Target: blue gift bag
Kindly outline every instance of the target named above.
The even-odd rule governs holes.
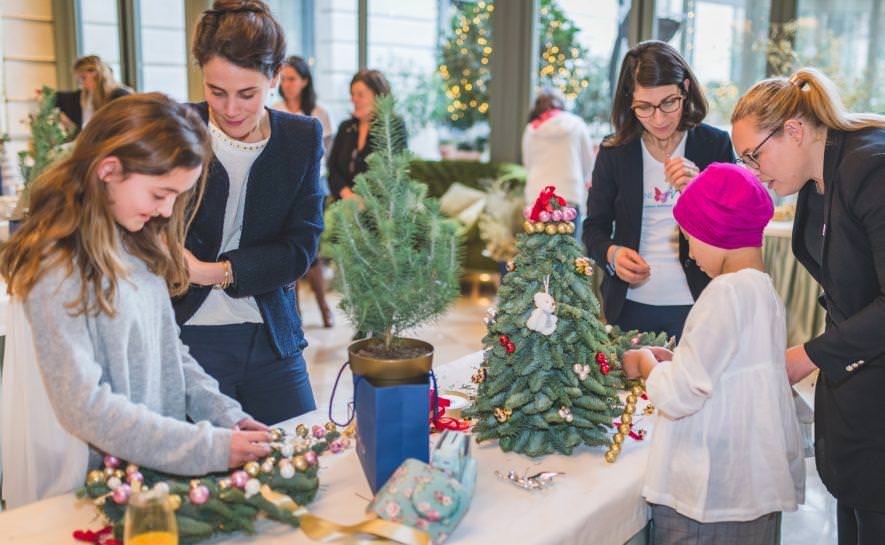
[[[330,420],[334,421],[332,414],[334,395],[344,369],[349,366],[353,372],[354,395],[352,419],[356,417],[356,450],[373,494],[381,488],[396,469],[409,457],[429,463],[430,401],[430,381],[434,379],[431,368],[432,347],[424,342],[409,340],[413,345],[418,343],[427,350],[427,355],[409,360],[378,360],[368,363],[361,359],[354,348],[367,341],[361,341],[350,347],[350,360],[343,365],[335,382],[329,409]]]
[[[409,457],[429,463],[429,376],[417,383],[382,386],[373,384],[371,380],[354,374],[354,411],[356,419],[356,450],[373,494],[384,485],[395,470]]]

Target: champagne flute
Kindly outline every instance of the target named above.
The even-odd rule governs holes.
[[[124,545],[178,545],[178,533],[174,510],[167,494],[164,490],[156,488],[131,496],[124,520]]]

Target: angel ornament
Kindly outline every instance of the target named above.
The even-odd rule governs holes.
[[[555,330],[558,317],[555,315],[556,305],[555,301],[549,293],[549,281],[550,277],[548,274],[544,280],[544,285],[545,291],[536,293],[533,298],[536,307],[532,312],[526,323],[526,327],[532,330],[548,336],[552,334]]]

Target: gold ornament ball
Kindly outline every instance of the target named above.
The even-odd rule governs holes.
[[[534,223],[534,231],[537,233],[543,233],[545,229],[545,225],[544,223],[539,221]]]
[[[260,468],[263,473],[272,473],[274,469],[274,462],[272,458],[268,458],[263,461]]]
[[[557,228],[557,232],[560,234],[567,234],[568,232],[568,228],[567,224],[563,223],[559,223],[556,228]]]
[[[118,478],[119,479],[124,480],[126,476],[126,474],[124,470],[120,469],[117,469],[113,471],[113,476]]]
[[[337,429],[336,425],[332,422],[327,422],[324,426],[326,431],[329,432],[333,432],[337,430]]]
[[[223,479],[219,479],[217,483],[220,490],[226,490],[231,488],[231,483],[230,479],[225,478]]]
[[[256,462],[252,461],[244,465],[243,469],[249,476],[254,477],[258,475],[260,471],[260,465]]]
[[[625,434],[629,434],[630,429],[630,425],[628,424],[623,423],[619,425],[618,430],[620,433]]]
[[[548,235],[554,235],[557,233],[557,229],[555,225],[551,224],[547,224],[545,228],[545,233]]]
[[[643,388],[642,387],[638,385],[634,385],[631,390],[631,393],[636,396],[641,396],[643,392]]]
[[[637,404],[633,403],[628,402],[625,407],[625,413],[631,414],[631,415],[635,413],[636,405]]]
[[[309,433],[309,431],[306,425],[302,424],[298,424],[296,428],[296,434],[301,437],[307,437]]]
[[[610,463],[614,463],[617,457],[618,456],[611,451],[609,451],[605,453],[604,458],[606,462]]]
[[[637,400],[637,396],[631,393],[627,395],[626,400],[627,404],[635,404]]]
[[[632,415],[630,414],[625,414],[627,413],[623,414],[621,419],[622,423],[627,424],[629,424],[628,425],[632,423]]]
[[[137,465],[133,464],[128,464],[126,468],[126,475],[139,471],[139,467]]]
[[[621,450],[621,446],[616,443],[611,445],[609,451],[613,453],[616,456],[620,455]]]
[[[283,435],[283,431],[279,428],[272,428],[270,431],[270,437],[272,442],[278,442],[282,439]]]
[[[534,225],[531,221],[526,220],[523,225],[524,231],[528,234],[533,234],[535,231]]]
[[[101,484],[105,482],[105,475],[103,471],[99,470],[93,470],[88,473],[87,478],[87,485],[94,485]]]
[[[192,479],[189,481],[189,485],[190,489],[195,489],[201,485],[201,481],[198,479]]]
[[[180,495],[172,494],[168,496],[169,505],[173,511],[177,511],[181,506],[182,500]]]
[[[644,412],[645,415],[651,415],[654,413],[655,409],[653,405],[650,404],[645,407]]]
[[[105,467],[103,471],[105,478],[110,478],[114,476],[114,469],[109,467]]]
[[[572,222],[568,222],[567,227],[567,232],[568,234],[572,234],[575,232],[576,228],[574,223]]]
[[[620,432],[614,434],[613,439],[614,444],[619,445],[624,442],[624,435]]]
[[[307,461],[304,456],[296,456],[292,462],[295,468],[299,471],[303,472],[308,469],[309,465]]]

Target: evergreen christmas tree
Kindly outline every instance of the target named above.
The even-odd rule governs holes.
[[[638,337],[636,332],[623,333],[602,323],[598,318],[599,305],[591,289],[592,264],[573,235],[576,210],[565,206],[565,200],[555,195],[552,186],[545,189],[534,205],[526,208],[525,234],[519,236],[517,257],[509,266],[499,291],[499,307],[487,320],[488,332],[482,343],[487,347],[485,361],[472,379],[479,384],[476,403],[464,414],[477,420],[474,430],[478,441],[498,439],[502,450],[519,452],[533,457],[558,451],[569,455],[577,445],[611,445],[609,430],[624,408],[617,394],[625,385],[619,361],[624,350],[630,348],[634,337],[648,344],[663,344],[659,337],[648,334]]]

